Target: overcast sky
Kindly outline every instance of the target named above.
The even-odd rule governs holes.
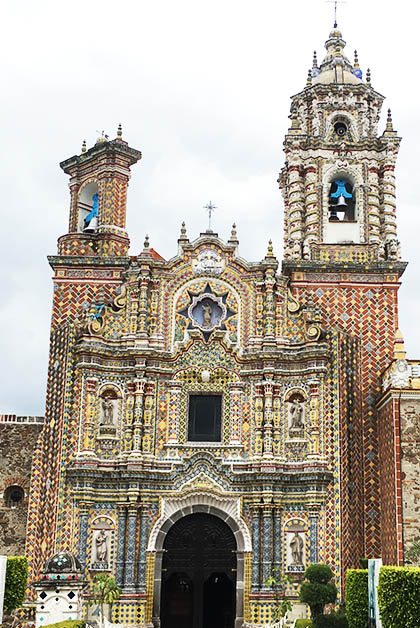
[[[228,239],[232,222],[236,221],[242,257],[257,261],[265,255],[268,240],[272,237],[276,256],[282,258],[282,201],[276,180],[284,161],[282,146],[289,121],[290,96],[303,89],[314,49],[322,61],[325,41],[333,24],[333,4],[318,0],[283,0],[204,0],[74,0],[70,2],[17,0],[2,3],[1,63],[2,67],[2,188],[0,347],[1,362],[0,413],[44,414],[52,285],[46,254],[56,254],[56,238],[67,232],[69,201],[67,179],[57,162],[79,153],[84,138],[91,147],[102,129],[114,139],[119,121],[123,126],[123,138],[143,153],[143,158],[133,169],[129,190],[127,220],[132,255],[141,250],[145,232],[150,235],[151,246],[167,259],[175,255],[181,222],[185,220],[191,240],[207,227],[204,206],[210,199],[217,205],[213,225],[221,237]],[[373,87],[387,97],[383,109],[392,108],[394,126],[403,138],[397,170],[397,204],[399,233],[404,259],[410,262],[400,292],[400,323],[410,358],[420,358],[419,297],[420,224],[419,211],[419,34],[417,17],[411,11],[418,4],[410,1],[350,0],[338,4],[338,24],[347,43],[346,52],[351,60],[356,47],[363,72],[370,66]]]

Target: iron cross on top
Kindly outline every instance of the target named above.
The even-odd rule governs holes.
[[[207,231],[211,232],[212,231],[211,226],[211,221],[212,213],[217,207],[213,205],[211,201],[203,208],[208,212],[208,218],[209,220],[208,227]]]

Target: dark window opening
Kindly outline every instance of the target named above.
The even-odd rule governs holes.
[[[329,193],[329,221],[355,221],[355,194],[354,187],[348,179],[337,179],[332,182]]]
[[[189,402],[188,440],[192,441],[221,442],[221,411],[222,399],[220,395],[190,395]]]
[[[9,486],[6,490],[4,494],[4,499],[7,507],[11,508],[15,508],[19,506],[23,502],[24,496],[24,492],[22,488],[17,485],[12,485],[14,486]]]

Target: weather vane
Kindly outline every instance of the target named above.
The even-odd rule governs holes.
[[[334,5],[334,28],[337,28],[337,4],[345,4],[346,2],[346,0],[326,0],[327,3],[333,3]]]
[[[204,206],[204,209],[208,212],[208,216],[209,222],[207,231],[210,232],[212,231],[211,226],[211,221],[212,213],[217,207],[213,205],[211,201],[210,201],[208,205]]]

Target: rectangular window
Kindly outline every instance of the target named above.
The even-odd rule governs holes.
[[[196,442],[202,441],[209,442],[221,442],[221,413],[222,399],[221,395],[190,395],[189,402],[188,440]]]

